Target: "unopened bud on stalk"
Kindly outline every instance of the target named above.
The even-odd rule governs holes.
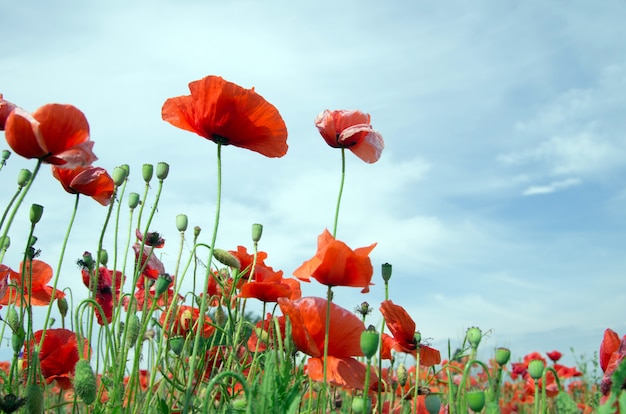
[[[485,404],[485,393],[482,391],[469,391],[466,396],[467,402],[470,409],[475,412],[481,412]]]
[[[8,309],[6,317],[6,321],[10,328],[11,328],[12,332],[15,332],[21,329],[22,329],[19,316],[15,308],[13,307],[12,307]]]
[[[108,262],[108,253],[105,249],[101,249],[99,252],[98,259],[99,257],[99,263],[103,265],[104,266],[106,266]]]
[[[162,181],[166,179],[169,173],[169,164],[168,164],[164,162],[160,162],[157,164],[156,171],[156,175],[158,179]]]
[[[216,324],[219,326],[223,326],[226,322],[227,318],[227,316],[222,306],[218,306],[216,307],[214,316]]]
[[[481,330],[477,327],[469,327],[466,333],[466,337],[472,349],[475,350],[477,349],[480,342],[482,338],[482,334]]]
[[[389,281],[392,274],[392,265],[388,263],[384,263],[381,267],[382,267],[382,277],[385,283],[386,283]]]
[[[42,386],[40,384],[32,383],[26,389],[26,403],[24,408],[24,412],[31,414],[40,414],[44,412],[44,398]]]
[[[201,227],[199,226],[195,226],[194,229],[194,238],[197,239],[200,234],[201,230]]]
[[[416,331],[414,334],[414,336],[415,344],[418,345],[421,343],[421,333],[420,331]]]
[[[18,174],[18,176],[17,183],[19,187],[23,187],[26,186],[32,177],[32,172],[27,169],[22,169]]]
[[[80,359],[75,366],[74,389],[76,393],[82,401],[88,405],[92,404],[95,401],[97,392],[97,384],[95,375],[91,366],[88,360],[84,360]]]
[[[544,364],[542,360],[536,359],[535,360],[531,360],[528,365],[528,372],[529,374],[534,380],[538,380],[542,377],[544,368]]]
[[[2,161],[4,161],[8,160],[11,154],[11,152],[7,150],[3,150],[2,153]]]
[[[12,339],[11,337],[12,346],[13,350],[16,354],[20,352],[24,344],[25,334],[24,330],[20,327],[20,328],[13,332]]]
[[[369,398],[365,397],[354,397],[352,401],[352,406],[351,404],[352,412],[356,414],[360,414],[362,413],[367,414],[371,412],[371,406]]]
[[[139,194],[134,192],[131,192],[129,195],[128,200],[128,204],[131,210],[135,209],[139,204],[140,198]]]
[[[252,225],[252,238],[253,242],[258,243],[260,240],[262,235],[263,229],[263,225],[261,224],[256,223]]]
[[[396,375],[397,375],[398,382],[403,388],[406,384],[408,379],[408,372],[404,364],[402,363],[401,362],[397,369]]]
[[[234,268],[238,270],[242,267],[238,259],[227,251],[222,249],[213,249],[213,257],[221,263],[227,266]]]
[[[113,183],[114,181],[115,186],[121,186],[124,182],[126,180],[127,176],[128,173],[126,169],[120,166],[114,168],[112,175]]]
[[[8,250],[8,249],[10,246],[10,237],[8,236],[0,236],[0,249],[4,250]]]
[[[176,224],[177,230],[181,232],[185,232],[188,226],[188,216],[184,214],[178,214],[176,217]]]
[[[40,205],[36,204],[32,204],[30,211],[30,220],[32,224],[37,224],[40,220],[42,216],[44,207]]]
[[[94,262],[92,254],[89,252],[85,252],[83,253],[82,264],[90,271],[92,271],[95,267],[95,262]]]
[[[143,164],[142,169],[142,175],[145,182],[148,183],[151,181],[153,175],[154,167],[152,164]]]
[[[508,363],[510,359],[511,353],[510,349],[502,347],[500,347],[496,349],[495,354],[495,359],[497,363],[501,366],[503,366],[507,364]]]
[[[29,239],[28,246],[30,248],[34,247],[34,246],[38,240],[39,239],[35,236],[31,236]]]
[[[370,325],[367,330],[363,331],[360,338],[360,344],[361,350],[367,359],[371,359],[375,354],[378,349],[379,337],[378,331],[377,333],[374,326]]]
[[[68,309],[68,303],[67,301],[64,297],[62,298],[57,299],[57,306],[60,313],[63,318],[67,315]]]
[[[139,318],[136,314],[130,316],[128,324],[125,328],[127,329],[127,333],[126,340],[128,346],[132,348],[136,342],[139,336],[141,325]]]

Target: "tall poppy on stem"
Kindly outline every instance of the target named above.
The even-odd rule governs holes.
[[[221,199],[221,145],[231,145],[252,150],[268,157],[281,157],[287,153],[287,130],[284,122],[277,109],[252,89],[247,89],[216,76],[209,76],[189,84],[191,95],[168,98],[162,108],[162,118],[174,126],[197,134],[217,144],[217,192],[214,225],[208,257],[213,257],[219,222]],[[184,402],[183,410],[188,411],[190,406],[192,387],[200,345],[199,335],[195,336]],[[207,267],[203,292],[207,292],[212,266]],[[207,307],[207,295],[203,295],[200,306],[200,313],[205,314]],[[203,325],[203,318],[198,323],[197,331],[201,332]]]

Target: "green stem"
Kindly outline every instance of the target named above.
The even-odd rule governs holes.
[[[199,349],[201,332],[203,332],[204,318],[207,308],[207,294],[209,279],[211,275],[211,266],[214,248],[217,236],[220,214],[222,177],[221,174],[221,143],[217,143],[217,185],[216,208],[214,224],[210,247],[209,248],[209,258],[206,269],[205,280],[200,308],[200,314],[194,339],[192,354],[190,361],[183,411],[189,412],[193,387],[193,381],[195,376],[196,362]]]
[[[324,344],[323,367],[323,381],[321,393],[322,395],[322,408],[323,412],[326,412],[327,390],[327,365],[330,331],[330,322],[331,304],[333,295],[331,286],[328,286],[327,291],[327,303],[326,314],[325,329]]]
[[[333,237],[336,237],[338,221],[340,207],[343,190],[345,179],[345,164],[346,166],[345,157],[345,150],[342,146],[341,151],[342,161],[341,178],[339,192],[336,207],[334,223],[333,230],[333,234],[332,232]]]
[[[52,287],[52,294],[54,295],[53,299],[49,303],[47,309],[46,318],[43,320],[48,321],[51,313],[52,305],[56,299],[56,289],[60,274],[64,256],[66,248],[73,225],[77,212],[79,202],[80,194],[77,193],[75,199],[74,207],[68,227],[61,249],[59,260],[55,274],[54,281]],[[44,326],[40,343],[40,348],[43,344],[43,340],[47,329],[47,322]]]

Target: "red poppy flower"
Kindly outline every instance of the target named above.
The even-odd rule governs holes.
[[[119,300],[120,289],[124,282],[124,277],[121,271],[116,271],[115,276],[115,281],[113,281],[113,272],[105,267],[101,266],[99,270],[98,275],[98,281],[96,289],[96,301],[102,308],[106,318],[104,321],[99,311],[95,313],[99,324],[104,325],[112,321],[113,307],[113,295],[115,292],[116,301]],[[94,273],[86,269],[82,269],[82,278],[86,287],[91,289],[91,280],[95,275]]]
[[[54,299],[59,299],[64,297],[65,295],[62,291],[54,289],[46,284],[53,278],[53,272],[51,267],[44,262],[37,260],[33,260],[31,265],[27,263],[24,275],[24,281],[22,277],[23,263],[20,264],[20,271],[16,272],[8,270],[12,282],[17,285],[18,289],[12,286],[9,287],[4,297],[0,300],[0,304],[5,305],[12,303],[18,306],[27,306],[29,303],[33,306],[46,306]],[[19,292],[23,292],[24,300],[22,304],[22,296]]]
[[[293,300],[299,299],[301,296],[301,292],[299,282],[294,279],[283,279],[281,276],[269,278],[263,281],[255,281],[246,283],[242,286],[239,297],[246,298],[255,298],[263,302],[277,302],[278,298],[283,297]]]
[[[47,329],[45,335],[39,354],[41,373],[48,384],[56,380],[59,386],[63,389],[68,389],[72,388],[72,384],[71,379],[73,375],[75,366],[79,359],[77,338],[75,333],[66,329],[60,328],[58,329]],[[25,365],[29,364],[28,357],[33,354],[35,344],[39,345],[43,331],[39,330],[34,333],[33,338],[29,343],[25,345],[29,347],[29,352],[25,354]],[[83,338],[83,355],[89,355],[90,351],[90,347],[87,340]]]
[[[163,327],[164,333],[167,336],[171,336],[193,334],[197,328],[200,316],[200,312],[198,308],[184,305],[180,305],[174,312],[170,313],[170,317],[166,321],[167,312],[163,312],[160,318],[160,322]],[[208,316],[204,316],[202,337],[208,338],[216,329],[212,326],[212,321]]]
[[[257,323],[250,336],[247,343],[247,347],[250,352],[262,352],[266,350],[274,344],[277,343],[275,324],[275,319],[278,323],[281,337],[284,342],[286,327],[285,329],[286,320],[285,316],[273,316],[269,313],[267,313],[266,318]]]
[[[234,281],[226,271],[225,273],[219,272],[212,272],[209,278],[209,282],[207,288],[207,293],[209,296],[208,302],[209,306],[219,306],[224,305],[234,309],[236,302],[236,295]]]
[[[329,146],[337,148],[347,148],[364,161],[368,163],[374,163],[379,159],[384,148],[384,142],[381,134],[374,130],[370,124],[370,115],[357,110],[326,110],[317,116],[315,123],[320,133]]]
[[[91,197],[103,206],[107,206],[110,202],[114,191],[114,183],[111,177],[105,169],[98,167],[87,166],[70,169],[52,166],[52,170],[53,176],[59,180],[66,191],[71,194],[82,194]]]
[[[365,384],[366,372],[366,368],[364,364],[353,358],[349,357],[339,357],[329,356],[327,366],[327,381],[332,385],[346,389],[353,390],[363,390]],[[314,381],[321,382],[324,380],[323,369],[323,357],[308,358],[306,369],[306,374]],[[370,372],[370,384],[377,384],[378,378],[372,369]]]
[[[287,129],[283,120],[277,109],[252,89],[247,89],[216,76],[209,76],[189,84],[191,95],[168,98],[162,108],[162,118],[174,126],[197,134],[214,142],[248,149],[269,157],[281,157],[287,153]]]
[[[73,168],[78,166],[91,165],[97,158],[92,151],[93,141],[89,141],[89,125],[83,113],[72,105],[48,104],[39,108],[31,114],[18,107],[12,110],[6,120],[5,129],[6,140],[10,147],[18,154],[26,158],[37,158],[54,165],[63,165],[67,168]]]
[[[549,352],[546,353],[546,354],[550,359],[551,361],[556,362],[560,360],[562,356],[562,353],[556,350],[555,351]]]
[[[613,330],[606,329],[600,351],[600,363],[604,373],[600,386],[602,394],[606,396],[610,393],[612,386],[612,377],[615,371],[626,357],[626,335],[623,336],[621,340]],[[626,382],[621,386],[626,388]]]
[[[3,131],[5,128],[6,121],[9,115],[17,106],[14,104],[4,99],[2,94],[0,94],[0,131]]]
[[[607,328],[604,333],[604,336],[600,346],[599,360],[601,369],[605,372],[612,355],[616,352],[620,344],[620,340],[618,334],[610,328]]]
[[[392,349],[400,352],[409,353],[416,357],[418,346],[420,354],[420,364],[427,367],[439,364],[441,360],[439,351],[426,345],[418,344],[415,338],[416,326],[413,320],[403,307],[394,304],[389,299],[381,303],[380,310],[385,320],[386,325],[391,332],[395,341]]]
[[[156,280],[160,274],[166,273],[163,263],[158,258],[153,250],[155,247],[144,245],[143,251],[140,259],[141,247],[141,243],[135,243],[132,247],[135,254],[135,262],[141,260],[140,268],[144,277]],[[144,286],[144,281],[140,278],[137,285],[140,288]]]
[[[314,257],[304,263],[292,273],[299,279],[308,282],[312,276],[319,282],[328,286],[338,286],[363,287],[362,293],[368,293],[373,270],[369,254],[376,246],[376,242],[368,247],[357,248],[353,250],[344,243],[334,238],[328,231],[324,231],[318,238],[318,248]]]

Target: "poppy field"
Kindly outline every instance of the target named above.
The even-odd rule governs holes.
[[[0,126],[7,143],[0,166],[3,191],[0,225],[0,311],[3,346],[11,357],[0,363],[0,412],[53,413],[503,413],[626,413],[626,338],[608,327],[598,342],[598,356],[574,366],[561,365],[561,351],[515,355],[514,350],[502,347],[482,352],[490,357],[482,361],[477,355],[487,327],[468,327],[463,342],[438,350],[421,337],[418,325],[402,304],[389,297],[388,285],[393,279],[393,265],[387,262],[375,270],[369,257],[377,243],[357,247],[338,236],[347,156],[374,165],[384,153],[384,136],[373,127],[370,115],[359,110],[325,110],[311,120],[338,160],[338,193],[333,222],[317,233],[317,250],[296,269],[277,270],[271,267],[270,253],[260,250],[264,226],[251,223],[251,238],[228,250],[217,247],[223,190],[221,150],[226,146],[238,147],[272,159],[287,156],[288,129],[278,109],[253,89],[247,89],[216,75],[189,83],[189,94],[165,99],[160,113],[164,122],[215,143],[216,188],[213,229],[192,228],[186,215],[173,216],[177,230],[165,235],[151,228],[169,172],[169,164],[120,165],[111,171],[99,168],[86,114],[71,104],[46,103],[31,113],[0,93]],[[75,197],[59,258],[39,251],[37,225],[51,213],[38,204],[27,205],[23,200],[30,191],[64,191]],[[368,293],[375,281],[385,289],[385,301],[346,308],[333,300],[333,288],[342,286]],[[72,228],[81,198],[91,198],[102,206],[102,228],[76,229]],[[99,243],[80,257],[64,257],[76,231],[92,231]],[[61,286],[59,276],[63,261],[75,261],[83,286]],[[49,173],[61,184],[57,189],[36,187],[37,177]],[[32,160],[32,170],[11,171],[11,156]],[[307,296],[307,283],[325,286],[326,297]],[[131,175],[146,186],[137,193],[126,187]],[[171,269],[159,257],[165,250],[178,259]],[[20,252],[21,261],[4,260],[8,250]],[[252,301],[262,309],[259,315],[250,311]],[[185,280],[194,280],[192,290],[183,289]],[[129,223],[120,222],[121,211],[129,214]],[[183,252],[183,241],[191,243],[191,253]],[[15,232],[18,222],[28,233]]]

